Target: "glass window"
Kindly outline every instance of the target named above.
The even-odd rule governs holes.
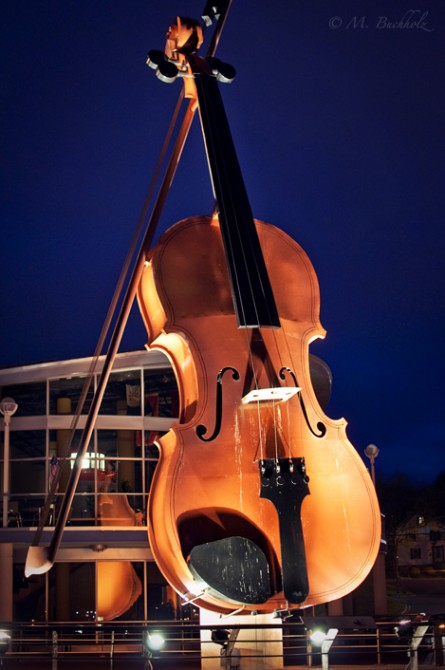
[[[39,522],[40,518],[45,502],[44,496],[36,494],[18,494],[14,495],[11,495],[9,506],[10,510],[8,524],[10,526],[37,526]]]
[[[12,397],[19,406],[14,416],[37,416],[46,414],[46,381],[41,382],[34,382],[23,384],[17,384],[1,387],[1,398]]]
[[[78,525],[96,525],[96,518],[97,518],[95,506],[94,481],[87,482],[79,482],[73,500],[68,522],[71,526]],[[57,504],[56,506],[56,517],[57,515]]]
[[[73,415],[77,413],[77,407],[84,388],[86,378],[85,375],[65,378],[50,380],[50,405],[49,414],[53,415],[62,414]],[[93,380],[91,380],[81,414],[87,414],[90,407],[94,391],[94,387]]]
[[[59,459],[68,458],[72,461],[72,455],[77,453],[82,435],[82,430],[78,429],[73,433],[72,428],[68,428],[64,429],[58,429],[49,431],[49,456],[51,459],[54,455]],[[90,441],[87,451],[89,453],[94,452],[94,441],[93,437]]]
[[[108,491],[109,492],[124,493],[128,494],[133,493],[143,493],[142,480],[142,465],[140,460],[119,460],[106,460],[106,472],[99,477],[103,478],[98,489],[102,492]]]
[[[13,573],[13,611],[14,621],[28,623],[33,621],[42,622],[45,620],[45,581],[46,577],[44,574],[31,576],[28,579],[24,577],[24,564],[14,564]]]
[[[179,413],[179,399],[176,381],[173,371],[169,369],[160,370],[144,369],[144,416],[177,417]]]
[[[45,494],[46,490],[45,474],[46,470],[46,459],[40,460],[10,461],[10,490],[11,494]]]
[[[167,583],[156,564],[153,562],[147,562],[147,569],[148,607],[148,615],[149,619],[167,619],[172,617],[165,614],[164,610],[166,606],[166,593]]]
[[[133,430],[97,430],[97,449],[99,453],[103,453],[107,459],[110,458],[141,458],[141,450],[140,437],[141,431]]]
[[[98,525],[109,526],[146,526],[146,521],[144,496],[130,493],[128,494],[111,492],[104,494],[99,492],[98,499]]]
[[[131,608],[129,609],[116,619],[117,621],[121,620],[126,621],[142,621],[145,619],[144,608],[144,598],[141,594]],[[144,584],[144,564],[141,562],[132,562],[131,564],[134,570],[142,585]],[[144,585],[143,587],[142,594],[145,590]]]
[[[141,372],[139,368],[132,370],[114,372],[110,375],[100,410],[100,414],[115,415],[141,415]]]
[[[11,430],[10,435],[10,459],[25,459],[45,457],[46,451],[46,430],[39,430],[19,431]]]
[[[48,574],[49,582],[48,614],[51,621],[94,621],[95,617],[95,565],[93,561],[88,563],[56,563]]]

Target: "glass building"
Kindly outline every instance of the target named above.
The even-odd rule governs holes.
[[[2,527],[0,531],[0,584],[2,595],[0,620],[29,621],[62,621],[95,620],[102,610],[109,614],[105,603],[110,591],[100,586],[104,579],[110,584],[122,575],[109,573],[120,564],[131,572],[132,595],[124,607],[128,606],[125,612],[113,612],[113,618],[132,620],[183,615],[175,596],[160,574],[151,556],[148,541],[146,521],[147,497],[158,456],[154,441],[170,427],[178,412],[178,393],[174,375],[168,360],[159,352],[138,351],[117,356],[84,461],[66,528],[54,567],[46,574],[24,578],[24,565],[27,552],[43,514],[46,498],[56,479],[58,483],[42,534],[41,544],[49,543],[69,476],[103,361],[101,356],[92,371],[93,359],[88,358],[37,364],[0,370],[0,398],[13,398],[18,407],[7,426],[4,417],[0,417],[0,479],[3,483]]]

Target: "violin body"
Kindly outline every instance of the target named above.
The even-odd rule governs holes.
[[[232,611],[235,604],[247,610],[269,612],[290,605],[304,607],[341,598],[360,584],[373,566],[380,544],[380,513],[373,484],[362,461],[346,436],[346,421],[329,419],[320,407],[310,380],[309,343],[325,334],[319,320],[320,297],[316,274],[304,250],[284,232],[270,224],[254,221],[280,319],[280,328],[240,328],[237,322],[218,218],[192,217],[170,227],[150,253],[138,293],[139,306],[149,335],[148,348],[162,350],[170,360],[176,375],[180,399],[180,419],[158,443],[160,454],[149,497],[149,542],[156,561],[168,582],[184,597],[196,599],[196,604],[222,612]],[[260,562],[261,575],[232,590],[228,580],[220,582],[216,572],[233,572],[233,580],[243,581],[236,571],[245,558],[247,572]],[[302,389],[289,397],[245,402],[251,390],[294,386]],[[267,468],[275,466],[275,500],[267,497]],[[196,546],[202,552],[204,579],[192,561]],[[285,474],[287,470],[288,497],[280,504]],[[260,579],[268,583],[255,589]],[[245,557],[253,547],[250,561]],[[268,571],[264,573],[263,555]]]

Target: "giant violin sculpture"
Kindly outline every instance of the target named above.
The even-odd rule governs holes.
[[[169,228],[149,254],[137,297],[149,335],[149,348],[164,351],[174,367],[180,394],[180,420],[159,442],[160,455],[149,498],[149,538],[154,557],[168,582],[184,597],[210,609],[225,612],[238,608],[268,612],[281,607],[314,605],[342,597],[360,584],[373,566],[380,543],[380,513],[372,482],[361,459],[345,435],[346,422],[325,417],[312,387],[309,366],[309,343],[325,333],[319,321],[319,292],[316,273],[302,248],[280,229],[258,220],[254,222],[217,83],[233,79],[234,69],[215,58],[203,59],[195,54],[203,38],[197,21],[178,18],[168,31],[166,52],[150,52],[148,61],[163,81],[171,81],[179,74],[186,78],[186,95],[197,97],[217,207],[216,215],[190,217]]]

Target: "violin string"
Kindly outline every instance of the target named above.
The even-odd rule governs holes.
[[[274,436],[275,458],[276,463],[278,466],[278,447],[277,426],[277,405],[275,402],[275,398],[273,398],[272,407],[273,405],[273,416]]]
[[[249,328],[244,327],[247,348],[250,366],[252,372],[254,389],[259,391],[259,382],[250,340]],[[234,215],[236,224],[235,230],[239,231],[239,223],[236,204],[230,193],[230,204],[223,201],[217,201],[218,213],[218,218],[221,211],[223,216],[227,215],[228,210],[231,210]],[[259,397],[256,402],[260,461],[264,460],[265,448],[261,417],[261,409]],[[240,309],[241,309],[242,322],[246,323],[246,314],[242,296],[240,291],[238,291]],[[248,268],[242,238],[239,234],[237,241],[242,254],[245,267]],[[216,163],[215,170],[214,179],[221,180],[220,172],[226,168],[223,164],[221,167]],[[200,114],[202,106],[206,107],[207,103],[205,86],[202,89],[202,98],[200,104]],[[234,255],[233,242],[229,235],[226,241],[229,246],[228,253]],[[211,141],[216,144],[220,138],[211,131],[214,129],[210,126]],[[253,297],[253,291],[249,281],[249,291]],[[248,271],[246,276],[250,277]]]
[[[291,349],[285,329],[281,326],[279,329],[273,328],[269,328],[274,345],[275,352],[276,352],[280,371],[284,366],[284,352],[287,352],[287,357],[288,361],[292,361]],[[283,430],[280,428],[283,418],[281,409],[282,403],[278,402],[273,397],[272,401],[273,417],[274,440],[275,458],[277,465],[279,462],[279,439],[284,440]],[[291,418],[290,412],[293,405],[290,399],[285,402],[287,422],[287,436],[292,434],[290,430]],[[292,440],[286,439],[285,451],[289,460],[291,460],[292,448]],[[278,336],[282,340],[279,345]],[[260,231],[258,231],[260,240],[261,243]],[[278,375],[277,376],[278,387],[279,386]]]
[[[287,350],[288,362],[293,360],[291,352],[292,350],[289,344],[288,338],[285,330],[281,325],[280,331],[280,335],[285,346],[279,346],[277,338],[277,331],[273,330],[273,338],[275,343],[275,347],[279,357],[280,365],[280,370],[284,367],[282,351]],[[292,436],[291,427],[291,411],[293,406],[292,399],[289,399],[286,403],[287,431],[288,436]],[[292,440],[288,439],[286,442],[288,460],[290,461],[292,456]],[[281,420],[282,422],[282,415]]]
[[[239,220],[238,209],[230,192],[228,201],[217,202],[219,210],[224,217],[230,212],[233,216],[235,221],[236,241],[245,268],[248,281],[248,290],[250,294],[251,300],[257,314],[255,295],[250,279],[252,275],[247,262],[245,246],[248,241],[240,232],[244,222]],[[279,450],[279,429],[281,415],[279,403],[272,397],[273,439],[274,443],[273,447],[275,458],[278,464]],[[265,450],[267,438],[262,423],[262,412],[259,394],[256,402],[257,408],[260,459],[264,461]],[[245,327],[245,335],[254,388],[258,391],[260,387],[258,372],[255,365],[255,359],[252,349],[250,336],[247,331],[252,329]],[[247,323],[242,291],[237,291],[242,322]],[[272,337],[278,357],[281,369],[283,365],[283,360],[278,343],[275,329],[273,329]],[[226,166],[217,164],[214,177],[217,181],[221,181],[221,173],[226,170]],[[226,251],[233,256],[235,239],[228,236],[226,242],[230,248]],[[207,108],[206,90],[203,86],[201,104]],[[217,144],[219,140],[218,135],[212,132],[213,128],[210,128],[212,143]],[[286,334],[283,332],[286,348],[289,352]],[[287,450],[290,456],[291,446],[288,441]],[[269,312],[269,304],[265,307]]]
[[[254,355],[251,344],[251,337],[253,334],[253,330],[248,328],[242,328],[246,342],[246,346],[248,353],[249,362],[252,373],[254,390],[259,391],[260,388],[258,373],[256,368]],[[259,396],[257,394],[256,405],[259,449],[260,461],[264,461],[265,455],[265,441],[264,430],[262,424],[262,419],[261,404]]]

